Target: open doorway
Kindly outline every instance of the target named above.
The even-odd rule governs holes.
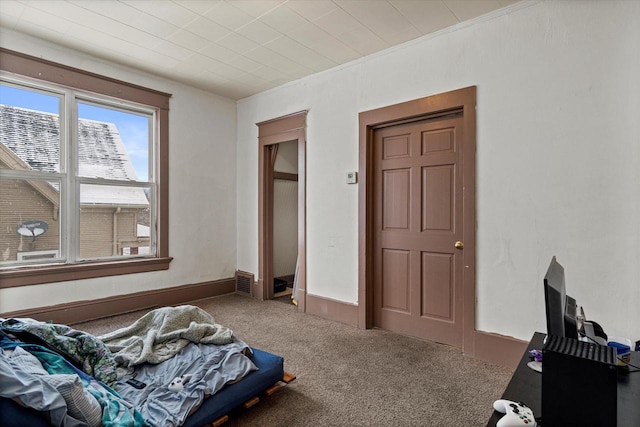
[[[292,301],[298,303],[293,294],[298,256],[298,144],[295,140],[272,145],[271,149],[276,151],[273,176],[273,209],[272,220],[273,224],[272,259],[274,298],[278,298],[290,296]]]
[[[274,278],[286,277],[294,286],[292,290],[294,298],[300,311],[306,311],[306,234],[305,195],[306,111],[297,113],[257,124],[259,128],[259,161],[258,228],[259,266],[258,277],[253,294],[257,299],[272,299],[276,293],[274,287]],[[285,220],[292,215],[296,218],[294,234],[291,229],[291,221]],[[292,253],[296,259],[293,277],[291,277]],[[289,248],[285,251],[278,247],[285,239]],[[283,205],[287,205],[286,212]],[[298,206],[296,210],[292,205]]]

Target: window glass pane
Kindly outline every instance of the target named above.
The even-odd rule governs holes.
[[[60,203],[59,190],[59,182],[31,179],[8,179],[0,178],[0,224],[0,264],[44,260],[49,261],[53,258],[60,258],[60,230],[59,209]]]
[[[20,170],[35,170],[49,172],[60,172],[60,137],[59,114],[60,98],[55,95],[46,94],[32,90],[10,86],[3,83],[0,86],[0,139],[3,145],[0,149],[0,168]]]
[[[150,188],[83,184],[80,187],[80,259],[91,259],[109,257],[147,255],[155,256],[155,246],[151,242],[151,231],[150,226],[153,222],[150,217],[150,205],[149,200]]]
[[[150,127],[152,116],[134,113],[80,102],[78,106],[78,175],[84,177],[139,181],[148,182]]]

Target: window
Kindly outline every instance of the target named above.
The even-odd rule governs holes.
[[[5,287],[166,269],[171,259],[168,255],[167,181],[168,113],[169,95],[99,76],[0,48],[0,198],[0,287]]]

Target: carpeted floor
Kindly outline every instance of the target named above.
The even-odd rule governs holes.
[[[297,379],[250,409],[232,413],[230,419],[224,426],[454,426],[484,426],[493,411],[492,403],[501,396],[513,372],[508,368],[487,364],[460,354],[458,350],[447,346],[403,336],[378,329],[364,330],[298,312],[294,306],[277,301],[261,301],[233,294],[220,297],[197,301],[192,303],[211,313],[217,322],[231,328],[235,334],[252,346],[284,356],[286,371],[296,375]],[[74,327],[97,335],[129,325],[145,313],[141,311],[75,325]]]

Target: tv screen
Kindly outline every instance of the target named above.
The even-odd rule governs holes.
[[[577,339],[576,310],[576,301],[566,294],[564,268],[559,264],[554,256],[551,261],[544,279],[544,285],[546,316],[547,330],[547,334],[557,336]]]

